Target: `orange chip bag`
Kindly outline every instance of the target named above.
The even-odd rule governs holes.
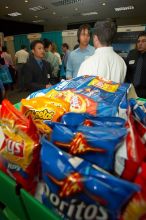
[[[1,113],[1,119],[0,117],[1,122],[0,135],[1,136],[0,141],[0,168],[5,172],[11,176],[26,189],[29,191],[35,190],[36,183],[34,179],[38,175],[39,155],[40,148],[39,141],[39,137],[37,129],[32,120],[28,119],[24,116],[16,109],[14,107],[7,99],[2,102]]]
[[[47,93],[46,94],[45,96],[51,98],[58,98],[62,99],[62,100],[70,103],[70,112],[78,112],[76,113],[86,112],[94,115],[96,114],[97,104],[95,101],[86,96],[81,94],[77,94],[72,90],[57,91],[54,89],[53,89]]]
[[[65,113],[69,111],[70,104],[62,100],[58,99],[51,99],[47,97],[37,97],[29,100],[25,99],[22,99],[21,104],[22,102],[22,107],[21,109],[22,113],[26,115],[27,116],[31,115],[34,120],[45,120],[54,121],[58,121],[61,116]]]

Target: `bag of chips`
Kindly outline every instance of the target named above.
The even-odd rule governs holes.
[[[0,119],[1,123],[0,132],[1,139],[0,140],[0,168],[6,173],[12,177],[27,190],[33,193],[35,190],[36,183],[36,178],[38,174],[40,164],[39,163],[39,154],[40,150],[39,139],[39,135],[36,127],[31,118],[28,119],[24,116],[16,109],[14,107],[8,100],[3,100],[0,115]]]
[[[42,200],[45,205],[51,209],[53,208],[55,210],[60,214],[63,219],[86,220],[104,219],[117,220],[120,212],[125,203],[130,199],[133,194],[139,190],[139,187],[134,184],[128,182],[117,178],[100,169],[100,168],[80,158],[72,156],[62,151],[46,140],[42,138],[42,147],[41,154],[42,168],[44,184],[44,189],[42,193]]]
[[[75,132],[75,133],[70,129],[64,125],[58,123],[53,126],[53,128],[50,138],[51,136],[51,142],[57,146],[65,150],[71,154],[80,156],[81,157],[91,162],[96,164],[101,167],[107,170],[111,171],[113,170],[114,160],[114,154],[117,149],[122,141],[127,132],[125,128],[118,128],[120,129],[109,127],[90,127],[90,129],[86,126],[79,126]]]
[[[81,113],[70,112],[65,114],[64,114],[61,119],[61,123],[65,124],[66,126],[72,130],[78,129],[76,128],[81,125],[87,126],[100,127],[98,126],[105,127],[112,127],[117,128],[126,126],[125,125],[125,120],[121,118],[117,117],[101,117],[90,115],[91,114]]]
[[[144,161],[140,167],[139,166],[139,171],[137,176],[134,182],[140,186],[141,188],[141,190],[134,195],[132,199],[128,204],[123,214],[121,219],[124,220],[130,220],[128,219],[137,220],[145,220],[146,218],[146,184],[146,164]]]
[[[28,100],[23,98],[21,102],[22,104],[21,110],[23,114],[27,117],[30,115],[32,116],[33,120],[46,120],[55,121],[59,120],[61,116],[65,113],[69,111],[70,104],[62,100],[58,99],[52,99],[45,97],[38,97]]]
[[[117,83],[107,80],[104,79],[100,77],[87,76],[83,76],[81,77],[77,77],[71,80],[69,80],[61,82],[55,86],[52,87],[47,90],[39,91],[29,96],[28,99],[32,98],[33,97],[45,95],[47,97],[53,99],[59,98],[70,103],[70,112],[84,113],[88,113],[93,115],[104,116],[117,116],[119,113],[119,108],[123,110],[122,111],[126,111],[127,110],[123,109],[124,105],[123,104],[127,94],[130,84],[123,84],[121,85]],[[121,114],[121,110],[120,113]]]
[[[126,127],[128,131],[127,135],[123,144],[118,150],[116,153],[115,158],[115,172],[120,176],[125,179],[133,181],[135,177],[137,174],[138,169],[145,157],[146,153],[145,144],[144,145],[141,135],[140,137],[140,132],[144,132],[142,131],[144,130],[140,129],[141,126],[137,120],[136,122],[134,118],[132,115],[130,110],[129,109],[127,124],[126,122]]]

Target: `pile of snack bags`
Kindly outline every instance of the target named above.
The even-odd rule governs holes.
[[[146,220],[146,115],[145,110],[146,104],[139,104],[136,99],[129,99],[127,98],[131,88],[131,84],[120,84],[97,77],[92,76],[76,77],[71,80],[64,80],[57,84],[46,89],[32,93],[26,99],[22,99],[21,103],[21,107],[19,111],[7,100],[3,100],[0,112],[0,169],[14,179],[21,186],[29,192],[37,197],[43,204],[56,212],[65,220],[130,220]]]

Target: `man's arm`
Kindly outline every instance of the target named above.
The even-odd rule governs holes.
[[[73,77],[73,71],[72,58],[71,53],[68,58],[66,70],[66,79],[72,79]]]

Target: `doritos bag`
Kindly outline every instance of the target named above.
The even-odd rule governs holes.
[[[121,209],[124,205],[131,197],[133,194],[139,190],[139,187],[134,184],[128,182],[115,177],[102,170],[98,167],[80,158],[72,156],[64,152],[53,145],[44,139],[42,141],[41,159],[42,163],[43,180],[45,181],[44,188],[42,195],[42,200],[45,205],[51,209],[53,208],[55,210],[60,214],[63,219],[72,220],[80,220],[78,219],[87,220],[96,220],[104,219],[117,220],[119,216]]]
[[[51,136],[51,142],[57,146],[74,155],[77,155],[91,162],[96,164],[104,169],[112,171],[113,170],[114,160],[114,154],[127,132],[125,128],[121,128],[117,129],[118,128],[98,127],[90,127],[90,129],[86,126],[79,126],[76,130],[74,134],[71,129],[68,128],[64,125],[58,123],[53,126],[53,128],[50,138]]]

